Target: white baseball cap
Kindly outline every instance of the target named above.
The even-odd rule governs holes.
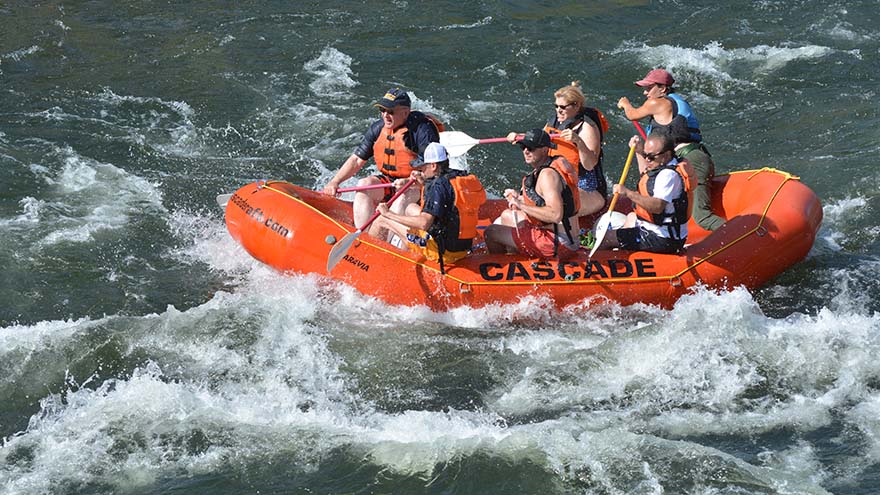
[[[436,142],[431,142],[426,148],[423,153],[423,156],[416,159],[411,162],[412,167],[420,167],[430,163],[436,163],[448,160],[447,152],[444,146]]]

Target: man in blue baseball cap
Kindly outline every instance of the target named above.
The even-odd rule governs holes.
[[[391,88],[374,105],[380,111],[380,119],[371,124],[359,145],[323,189],[323,193],[335,196],[341,183],[354,176],[372,156],[380,173],[358,180],[358,186],[393,183],[397,178],[408,178],[413,170],[411,163],[428,144],[439,141],[439,136],[442,126],[435,118],[419,111],[411,111],[411,100],[407,92],[399,88]],[[394,188],[356,191],[353,204],[354,226],[360,229],[375,211],[378,203],[388,201],[394,193]],[[402,213],[407,205],[418,200],[418,191],[411,188],[391,205],[392,210]]]

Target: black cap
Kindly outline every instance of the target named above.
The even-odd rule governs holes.
[[[394,88],[388,90],[378,102],[373,105],[375,106],[387,109],[391,109],[400,106],[411,107],[411,102],[410,98],[406,92],[398,88]]]
[[[555,148],[551,141],[550,136],[542,129],[536,128],[527,131],[522,139],[518,143],[521,147],[535,149],[533,148],[546,147]]]

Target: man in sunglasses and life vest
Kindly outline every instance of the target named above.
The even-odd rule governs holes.
[[[418,157],[418,151],[426,148],[428,144],[439,141],[439,134],[443,126],[433,117],[418,111],[411,111],[411,100],[406,92],[398,88],[392,88],[373,106],[379,108],[381,118],[372,124],[364,135],[363,140],[323,189],[324,194],[335,196],[341,183],[354,176],[372,156],[381,174],[360,179],[356,185],[361,186],[385,183],[390,185],[396,178],[408,178],[412,171],[410,163]],[[353,203],[354,225],[359,228],[366,223],[375,211],[378,203],[390,199],[394,192],[394,188],[356,191]],[[418,200],[418,191],[410,188],[391,206],[394,211],[402,213],[407,205]]]
[[[622,228],[608,231],[600,248],[619,247],[626,250],[676,254],[683,249],[688,233],[687,223],[690,216],[689,202],[697,179],[692,166],[686,160],[679,162],[673,154],[674,140],[666,129],[659,129],[649,135],[643,144],[638,136],[633,136],[629,144],[636,147],[641,178],[636,192],[618,184],[614,184],[614,192],[632,201],[635,211],[628,214],[627,219]]]
[[[422,253],[426,258],[440,262],[441,273],[445,273],[444,264],[453,263],[466,256],[472,247],[472,242],[477,233],[478,211],[486,199],[486,192],[477,177],[461,170],[451,168],[446,148],[438,143],[430,143],[424,151],[423,157],[413,161],[411,177],[423,185],[422,190],[421,206],[414,203],[409,205],[403,214],[393,213],[386,202],[378,203],[377,210],[381,215],[376,222],[380,228],[388,229],[400,238],[406,240],[411,251]]]
[[[575,254],[579,246],[577,232],[571,227],[577,225],[577,210],[573,195],[578,189],[578,171],[562,156],[550,156],[550,150],[553,145],[550,136],[542,129],[531,129],[517,144],[521,147],[524,160],[533,170],[523,178],[520,192],[508,188],[504,194],[509,206],[495,222],[487,228],[485,235],[487,247],[491,253],[501,253],[513,250],[532,257],[565,259]]]

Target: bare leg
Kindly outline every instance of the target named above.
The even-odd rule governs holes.
[[[503,253],[510,252],[511,249],[515,250],[516,246],[513,236],[515,228],[508,226],[496,224],[492,224],[487,227],[484,236],[487,248],[490,253]]]
[[[580,197],[580,208],[576,216],[584,216],[592,214],[603,209],[605,205],[605,200],[598,191],[592,191],[588,192],[580,189],[578,189]]]
[[[374,222],[370,229],[370,234],[373,235],[374,228],[377,229],[377,233],[381,236],[383,232],[385,237],[376,237],[383,240],[390,240],[391,234],[397,235],[406,245],[406,237],[409,229],[405,226],[394,221],[392,221],[380,216]]]
[[[355,226],[360,229],[369,219],[375,211],[378,204],[384,196],[386,190],[382,189],[377,190],[360,191],[356,192],[353,202],[353,218]],[[378,178],[371,176],[359,180],[357,185],[362,186],[382,183]]]
[[[417,186],[419,185],[414,183],[414,187],[411,187],[402,195],[391,204],[390,203],[389,208],[393,213],[404,214],[408,206],[416,203],[420,199],[421,191]]]

